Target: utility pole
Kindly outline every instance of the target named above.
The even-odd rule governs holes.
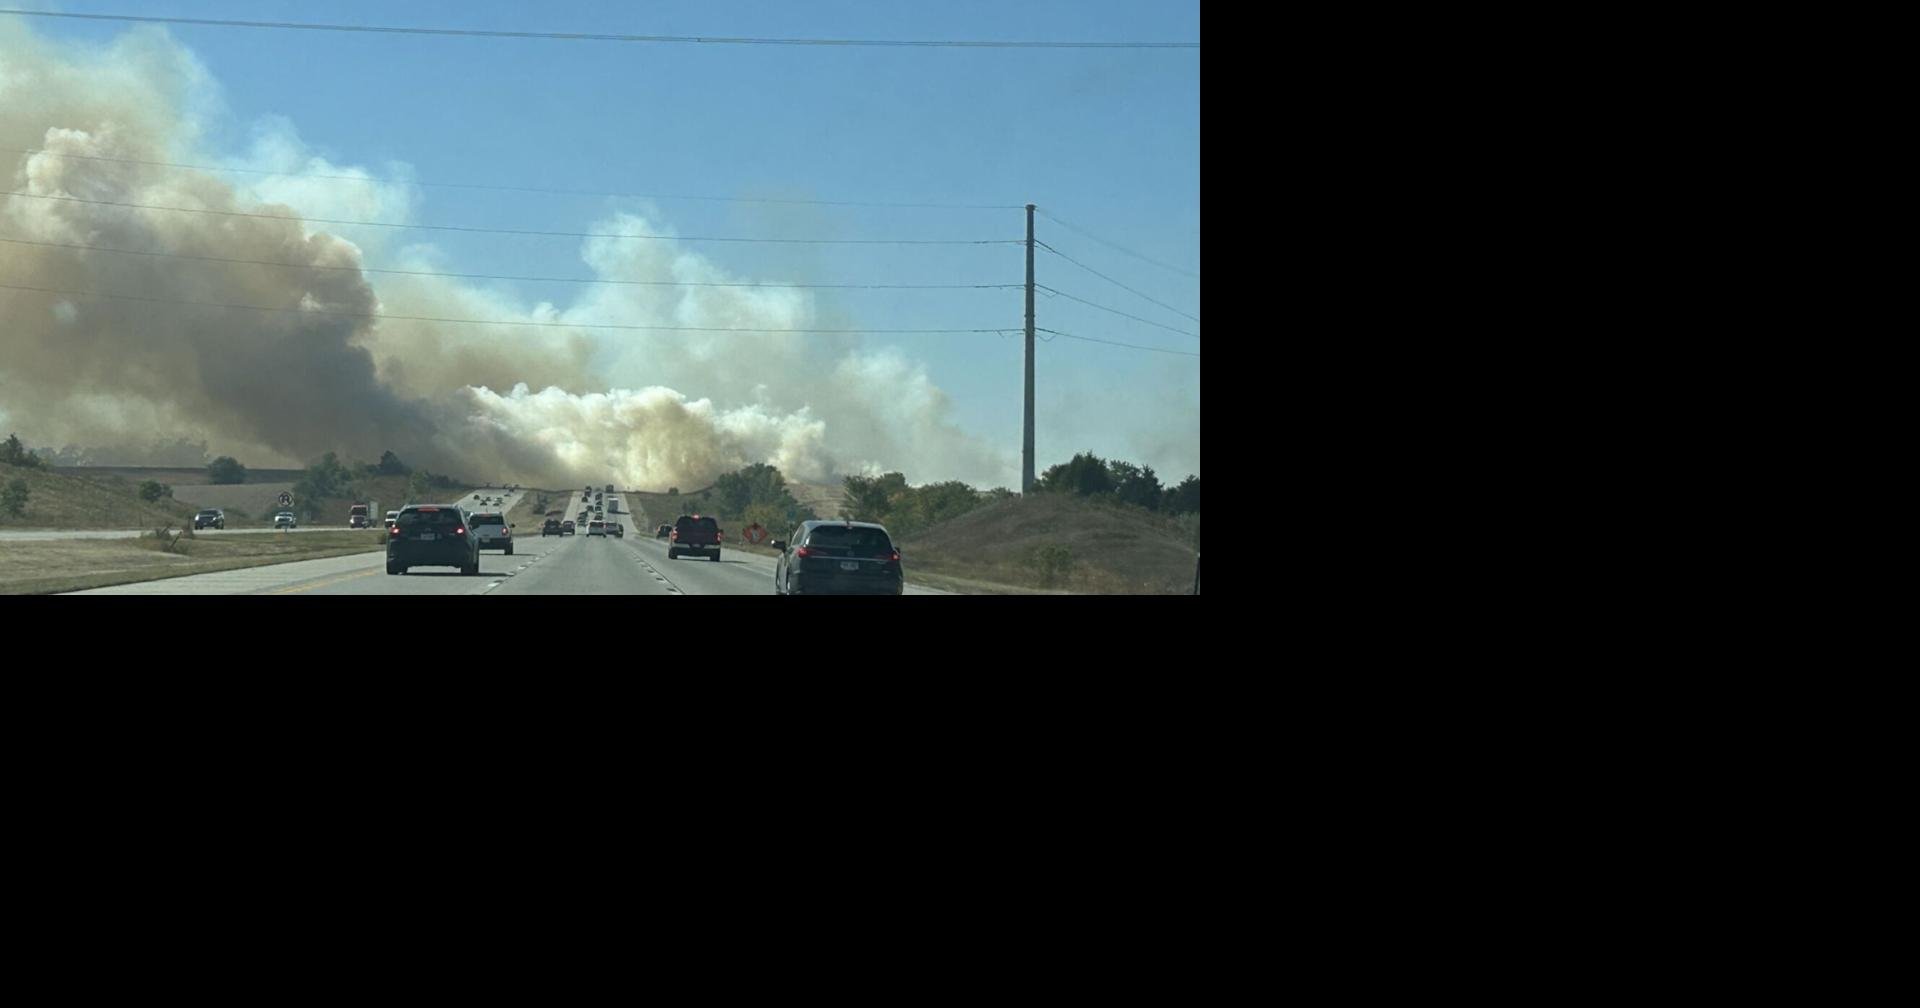
[[[1022,494],[1033,492],[1035,481],[1034,450],[1034,219],[1035,204],[1026,204],[1026,248],[1024,410],[1022,466]]]

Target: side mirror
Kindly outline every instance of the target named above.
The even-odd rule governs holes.
[[[784,552],[786,548],[786,542],[779,540],[771,540],[768,545],[776,551]]]

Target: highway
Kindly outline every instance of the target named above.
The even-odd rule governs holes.
[[[771,595],[774,559],[723,548],[721,561],[666,558],[666,541],[629,526],[626,537],[542,536],[537,521],[516,519],[514,556],[491,550],[481,552],[480,576],[463,576],[454,568],[417,568],[405,575],[386,575],[383,552],[280,564],[107,587],[72,594],[161,595],[280,594],[295,595]],[[911,584],[911,566],[906,594],[952,594]],[[619,517],[624,526],[639,523],[623,504]],[[460,503],[473,508],[476,501],[471,495]]]

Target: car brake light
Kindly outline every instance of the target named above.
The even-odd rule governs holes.
[[[898,562],[900,559],[900,553],[896,550],[892,550],[887,562]]]
[[[456,535],[465,535],[465,530],[463,526],[457,526],[453,533]]]
[[[795,549],[795,555],[802,558],[811,556],[812,552],[809,547],[802,546]]]
[[[390,535],[396,536],[400,534],[400,531],[397,525],[389,528]]]

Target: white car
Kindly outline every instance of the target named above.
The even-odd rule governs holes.
[[[290,511],[282,511],[275,516],[274,523],[274,528],[297,528],[297,520],[295,514]]]

